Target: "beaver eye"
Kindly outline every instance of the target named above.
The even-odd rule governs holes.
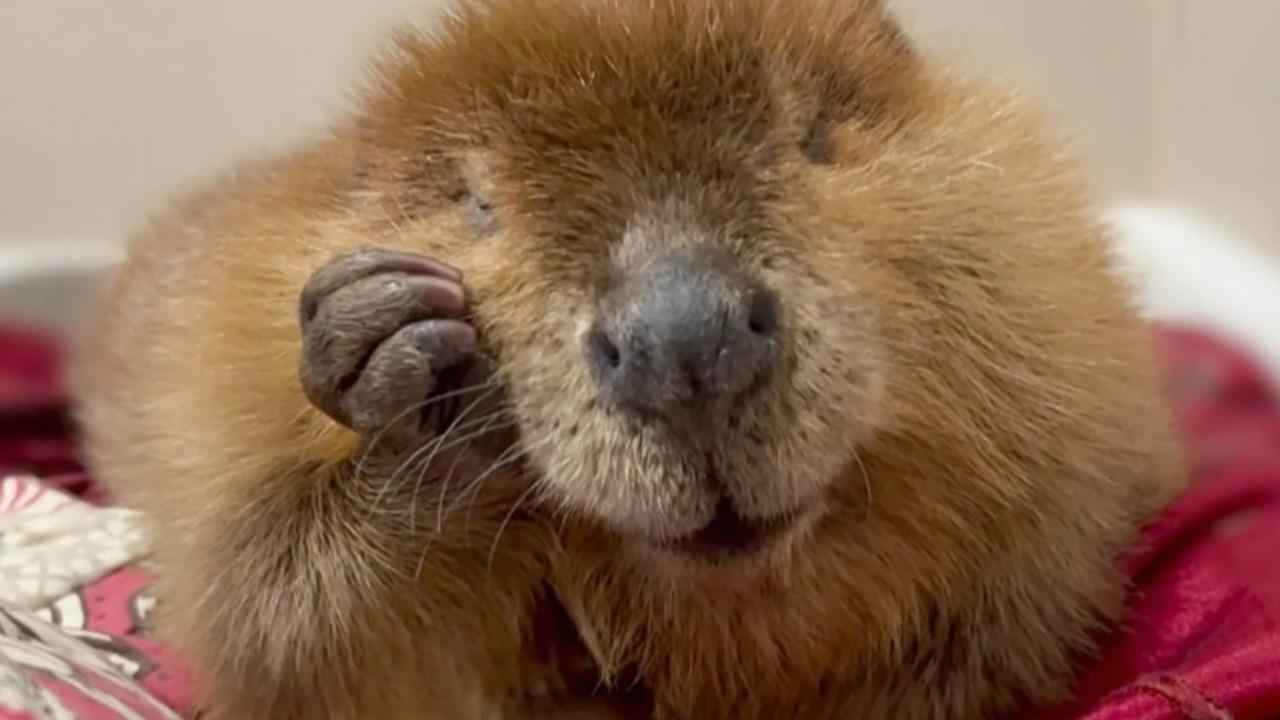
[[[834,162],[835,149],[830,124],[824,117],[816,117],[811,121],[802,138],[799,145],[802,154],[812,163],[825,165]]]
[[[499,227],[495,209],[491,203],[475,194],[468,188],[464,188],[453,194],[451,199],[456,204],[466,220],[478,234],[482,238],[486,238],[496,233]]]

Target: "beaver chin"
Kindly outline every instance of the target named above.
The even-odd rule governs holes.
[[[699,522],[686,525],[683,531],[658,537],[642,534],[632,539],[649,555],[665,565],[694,571],[715,568],[735,569],[768,564],[768,559],[780,554],[774,551],[790,545],[794,539],[805,534],[823,513],[823,494],[819,493],[792,506],[778,509],[766,514],[744,512],[742,499],[736,497],[721,480],[714,462],[708,460],[703,484],[714,496],[714,511]]]
[[[703,564],[722,565],[749,560],[766,552],[783,538],[797,523],[800,513],[785,513],[762,518],[745,518],[736,511],[728,498],[723,498],[718,504],[714,515],[710,522],[692,533],[660,543],[658,547],[666,553]]]

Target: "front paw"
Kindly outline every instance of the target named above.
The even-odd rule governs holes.
[[[435,432],[427,410],[441,386],[440,375],[467,363],[474,357],[477,341],[475,329],[462,318],[467,299],[459,270],[425,257],[367,248],[336,257],[314,273],[302,291],[300,302],[302,333],[301,381],[308,398],[318,408],[341,423],[365,435],[393,432],[402,436],[428,436]]]

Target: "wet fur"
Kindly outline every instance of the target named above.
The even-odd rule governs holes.
[[[153,519],[169,635],[198,663],[216,718],[466,718],[518,713],[518,700],[557,678],[527,653],[532,611],[548,584],[568,609],[606,680],[625,682],[638,671],[664,718],[980,718],[1022,703],[1061,700],[1092,633],[1119,618],[1124,590],[1115,562],[1181,481],[1142,326],[1115,276],[1074,165],[1023,99],[937,68],[909,45],[875,2],[825,0],[510,1],[459,14],[435,37],[404,36],[384,63],[351,122],[291,154],[245,168],[180,203],[143,233],[105,303],[80,376],[89,450],[97,473]],[[461,268],[529,458],[486,474],[496,458],[462,446],[441,452],[416,482],[386,480],[403,458],[365,457],[361,441],[310,406],[298,386],[297,294],[311,273],[336,254],[367,244],[441,257]],[[786,370],[745,408],[722,408],[715,442],[673,439],[628,424],[596,400],[579,337],[603,287],[654,244],[683,242],[724,246],[779,294],[787,316]],[[747,567],[692,568],[633,539],[675,537],[704,523],[712,510],[696,479],[706,456],[752,514],[808,508],[798,531]],[[447,474],[456,492],[483,476],[480,492],[458,499],[439,490]],[[474,195],[494,212],[476,222]]]

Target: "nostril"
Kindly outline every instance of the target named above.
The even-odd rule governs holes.
[[[622,360],[621,352],[617,346],[602,329],[596,328],[591,331],[587,340],[589,352],[592,358],[599,367],[608,371],[616,370],[620,367]]]
[[[752,295],[748,318],[748,327],[753,334],[764,336],[770,336],[776,331],[778,323],[778,312],[776,296],[767,290],[762,289],[755,291]]]

